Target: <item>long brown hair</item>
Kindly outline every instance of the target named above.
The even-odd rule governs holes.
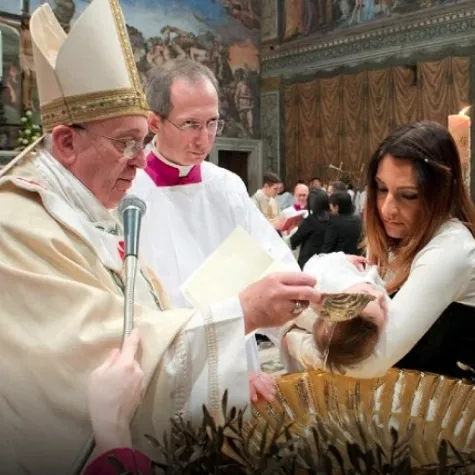
[[[433,237],[443,223],[450,218],[458,218],[470,231],[475,237],[475,208],[463,183],[461,163],[457,147],[449,131],[437,122],[423,121],[401,127],[386,138],[380,145],[370,160],[367,176],[367,202],[365,208],[365,216],[366,244],[370,260],[378,265],[379,271],[383,276],[388,272],[394,273],[393,278],[385,285],[389,293],[399,289],[407,279],[411,265],[417,253],[424,248]],[[417,181],[419,200],[421,204],[420,217],[411,233],[394,248],[390,238],[386,235],[377,206],[377,191],[376,176],[380,162],[386,155],[395,159],[409,160],[414,168]],[[394,260],[389,263],[389,252],[394,249]]]

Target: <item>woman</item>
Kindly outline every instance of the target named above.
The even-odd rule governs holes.
[[[298,259],[299,266],[303,268],[306,263],[312,256],[321,252],[329,219],[329,201],[327,193],[321,189],[316,189],[311,192],[309,198],[309,204],[310,214],[300,225],[298,229],[290,238],[290,244],[293,251],[300,246],[300,251]]]
[[[347,375],[366,378],[381,376],[392,366],[442,374],[458,378],[471,376],[470,367],[474,367],[475,319],[475,209],[463,184],[461,166],[456,144],[447,129],[437,123],[425,121],[402,127],[384,140],[370,161],[368,171],[367,203],[365,211],[367,248],[369,260],[376,265],[392,298],[389,303],[387,320],[373,355],[345,371]],[[302,362],[309,353],[308,338],[292,339],[290,333],[285,338],[290,342],[288,352],[297,362]],[[311,367],[323,367],[314,353]],[[341,339],[349,338],[350,334],[342,327],[339,333]],[[329,352],[336,351],[338,341],[330,344]]]
[[[337,191],[329,196],[330,210],[332,215],[326,232],[321,253],[343,252],[346,254],[356,255],[360,254],[360,248],[362,233],[362,227],[361,218],[354,214],[354,208],[351,197],[347,191]]]

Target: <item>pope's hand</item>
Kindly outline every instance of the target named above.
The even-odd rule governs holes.
[[[278,327],[298,316],[294,311],[298,302],[301,310],[310,304],[320,304],[321,296],[314,288],[316,284],[316,278],[300,272],[278,273],[272,274],[248,286],[239,296],[244,315],[246,334],[261,328]]]
[[[262,372],[254,373],[249,373],[249,378],[250,398],[252,402],[257,402],[260,397],[264,399],[269,402],[272,402],[275,397],[277,391],[275,379],[271,376]]]
[[[124,342],[122,350],[116,349],[112,351],[106,361],[92,372],[88,381],[87,396],[88,405],[97,447],[102,452],[118,448],[132,447],[130,431],[130,423],[142,399],[144,387],[144,373],[135,358],[140,342],[139,330],[135,329]]]

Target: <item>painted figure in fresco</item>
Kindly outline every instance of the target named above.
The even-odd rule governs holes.
[[[285,0],[285,15],[286,21],[285,38],[288,39],[296,34],[308,35],[318,30],[322,30],[326,26],[331,25],[338,17],[338,13],[334,13],[338,5],[341,12],[341,19],[346,19],[349,17],[351,8],[348,0]]]
[[[173,58],[171,51],[169,47],[165,42],[163,38],[159,37],[151,37],[147,42],[147,47],[148,51],[146,57],[146,61],[149,69],[157,66],[161,66],[165,64],[169,60]]]
[[[364,6],[364,0],[356,0],[355,3],[351,17],[349,23],[350,25],[354,23],[354,22],[359,23],[361,23],[361,19],[362,10]]]
[[[162,66],[172,59],[188,57],[210,68],[218,79],[220,86],[220,99],[221,113],[226,120],[225,134],[237,137],[245,137],[254,136],[256,127],[255,121],[256,113],[256,92],[259,86],[258,71],[248,67],[238,68],[236,75],[233,71],[237,66],[231,65],[230,52],[231,41],[222,37],[223,33],[197,12],[193,12],[195,19],[202,23],[206,33],[196,34],[181,28],[169,24],[160,29],[154,37],[145,37],[137,28],[127,25],[136,64],[143,83],[147,82],[149,69]],[[238,2],[225,0],[223,4],[227,10],[233,7],[237,16],[241,15],[241,22],[245,28],[252,26],[249,22],[249,16],[259,11],[257,1],[243,2],[241,6],[241,13],[237,15]]]
[[[230,66],[228,49],[225,44],[215,39],[213,42],[212,49],[213,53],[210,57],[211,63],[211,68],[215,74],[217,78],[220,83],[231,83],[234,79],[234,75],[232,70]]]
[[[190,48],[190,52],[189,55],[191,59],[202,64],[206,65],[210,62],[209,59],[210,54],[212,54],[212,51],[209,51],[209,52],[205,49],[193,46]]]
[[[221,0],[224,7],[230,15],[242,23],[246,28],[253,29],[260,29],[260,20],[259,7],[258,3],[251,0]]]
[[[18,91],[20,90],[20,75],[19,71],[15,65],[11,65],[8,67],[6,79],[4,83],[4,89],[6,92],[6,99],[5,103],[14,106],[19,106],[20,102]]]
[[[295,35],[301,33],[301,22],[300,20],[302,16],[302,4],[301,0],[285,0],[285,39],[290,39]]]
[[[126,25],[129,38],[132,48],[135,62],[138,64],[143,60],[146,54],[146,42],[144,37],[142,33],[136,28],[130,25]]]
[[[198,38],[192,33],[186,32],[179,28],[167,25],[161,31],[165,41],[172,53],[172,57],[176,59],[180,59],[185,58],[190,56],[190,48],[194,46],[198,43]]]
[[[254,109],[255,105],[253,92],[248,82],[248,77],[245,70],[240,68],[235,71],[235,76],[237,83],[234,98],[235,103],[241,123],[246,127],[247,131],[250,136],[254,136]]]
[[[33,52],[28,20],[24,20],[22,23],[20,50],[19,61],[21,70],[23,75],[22,94],[22,103],[24,108],[32,110],[33,108],[33,93],[35,85],[35,68],[33,56]]]
[[[325,22],[325,0],[303,0],[303,7],[301,21],[301,31],[305,34],[309,34],[315,29],[315,25],[322,26]]]
[[[346,20],[349,18],[350,14],[350,5],[348,0],[335,0],[339,7],[340,13],[340,20]]]
[[[134,58],[141,81],[144,82],[146,81],[146,74],[149,68],[148,68],[146,56],[147,51],[146,42],[143,34],[136,28],[130,25],[126,25],[126,26],[133,52]]]

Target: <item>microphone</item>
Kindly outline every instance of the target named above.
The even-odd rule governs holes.
[[[139,244],[141,219],[146,211],[146,206],[144,201],[133,195],[128,195],[123,198],[119,204],[118,210],[123,222],[125,247],[125,258],[131,256],[138,257],[138,250]]]
[[[121,200],[118,210],[122,218],[124,233],[124,249],[125,253],[124,260],[125,273],[124,286],[124,327],[123,340],[130,334],[133,328],[134,302],[134,292],[137,269],[141,220],[146,211],[146,205],[141,199],[133,195],[128,195]]]
[[[124,286],[124,323],[121,347],[126,337],[129,336],[133,328],[134,310],[134,292],[137,267],[139,244],[141,220],[146,211],[146,206],[144,201],[133,195],[128,195],[121,200],[118,210],[122,220],[124,232],[124,248],[125,253],[124,260],[125,273]],[[74,462],[72,470],[72,475],[81,475],[87,462],[91,456],[95,446],[95,440],[92,433]]]

